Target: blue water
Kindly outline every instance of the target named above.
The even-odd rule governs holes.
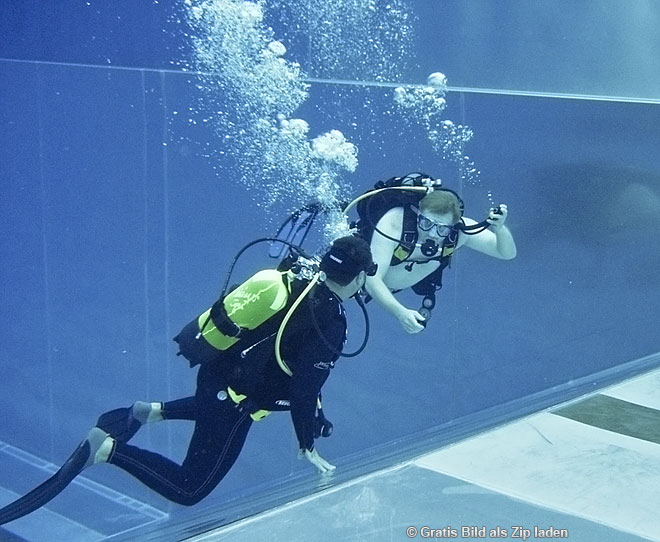
[[[423,83],[429,72],[442,70],[459,90],[447,93],[447,116],[474,130],[467,150],[481,171],[481,184],[462,183],[459,172],[433,152],[423,128],[392,114],[392,81],[357,86],[313,63],[314,54],[299,59],[304,70],[325,81],[311,83],[310,97],[298,113],[319,133],[336,127],[358,145],[359,169],[342,177],[356,196],[380,179],[418,169],[440,176],[466,200],[466,215],[481,220],[490,205],[488,192],[510,207],[509,225],[518,245],[518,259],[503,263],[463,249],[454,260],[428,330],[412,337],[375,307],[371,307],[372,331],[368,350],[355,360],[341,360],[324,390],[326,413],[336,426],[334,436],[318,445],[322,454],[348,472],[362,472],[383,457],[414,453],[416,442],[447,438],[450,429],[470,433],[493,423],[493,408],[509,405],[511,417],[528,405],[571,396],[575,383],[660,350],[655,320],[660,308],[660,252],[657,241],[660,207],[658,70],[660,10],[653,2],[637,2],[634,10],[600,10],[601,25],[579,26],[586,10],[530,13],[523,2],[493,2],[488,9],[461,8],[458,1],[409,4],[416,18],[416,40],[396,83]],[[101,412],[139,400],[167,400],[192,393],[195,373],[176,354],[170,338],[216,298],[232,256],[249,240],[273,232],[290,204],[284,200],[267,210],[259,205],[259,193],[238,182],[237,157],[206,156],[224,145],[210,127],[190,121],[204,96],[196,91],[197,75],[180,71],[193,55],[177,11],[164,2],[110,7],[100,2],[51,3],[11,1],[0,22],[0,123],[2,325],[0,397],[1,488],[21,494],[48,477],[42,462],[62,464]],[[308,464],[296,460],[296,442],[288,415],[274,415],[254,427],[236,467],[208,499],[193,510],[171,505],[110,466],[89,469],[84,476],[100,486],[73,486],[48,505],[50,510],[106,537],[146,525],[163,514],[159,530],[181,524],[194,534],[198,518],[213,510],[215,523],[240,517],[288,486],[313,487],[316,477]],[[184,454],[190,427],[181,421],[143,429],[136,442],[178,458]],[[265,249],[251,252],[236,270],[241,277],[269,264]],[[359,344],[362,330],[358,311],[351,307],[350,349]],[[154,508],[149,514],[117,505],[118,494]],[[551,94],[607,96],[608,100],[557,98]],[[643,56],[634,54],[643,32],[649,32]],[[615,40],[600,34],[616,25]],[[641,20],[638,33],[624,32]],[[556,396],[537,399],[557,387]],[[364,80],[358,69],[349,79]]]

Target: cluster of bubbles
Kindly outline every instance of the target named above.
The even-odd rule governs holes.
[[[479,182],[479,173],[470,157],[465,154],[465,147],[474,135],[470,128],[447,119],[443,120],[442,115],[447,105],[445,97],[447,92],[447,80],[445,75],[439,72],[435,72],[428,76],[427,85],[420,87],[397,87],[394,91],[394,102],[398,108],[424,126],[433,147],[443,158],[456,164],[462,180],[474,184]]]
[[[185,0],[195,59],[194,69],[202,74],[205,89],[210,96],[222,93],[227,101],[237,106],[235,112],[238,120],[260,118],[279,113],[289,115],[301,105],[307,97],[308,86],[302,80],[300,66],[283,58],[286,53],[286,47],[276,40],[271,30],[264,25],[264,7],[262,2],[247,2],[240,0],[203,0],[199,1]]]
[[[292,209],[313,201],[328,211],[326,215],[326,238],[332,238],[341,227],[336,221],[341,213],[336,212],[349,193],[348,187],[341,181],[345,172],[354,172],[357,166],[357,149],[337,129],[310,139],[310,128],[306,120],[291,117],[308,97],[308,89],[299,64],[286,59],[287,51],[283,43],[275,38],[274,31],[264,23],[265,1],[223,0],[185,0],[194,54],[194,70],[199,73],[199,90],[203,92],[201,107],[204,111],[214,111],[203,120],[210,124],[224,147],[221,152],[235,156],[235,165],[246,188],[258,191],[259,204],[269,210],[273,205],[284,201]]]
[[[391,138],[399,136],[402,119],[389,109],[382,110],[382,84],[407,80],[414,69],[414,50],[417,18],[414,11],[414,2],[407,0],[270,0],[268,4],[273,6],[271,24],[281,29],[278,34],[284,37],[291,51],[301,59],[309,76],[334,81],[320,88],[324,99],[314,106],[316,117],[331,120],[338,110],[342,111],[343,129],[360,143],[373,151],[381,150]],[[367,85],[343,85],[340,81],[365,81]]]
[[[353,195],[343,177],[357,168],[357,147],[335,129],[312,138],[309,124],[295,114],[308,98],[309,88],[301,66],[290,58],[305,58],[309,69],[324,77],[370,80],[378,82],[397,80],[408,56],[413,34],[413,20],[403,0],[192,0],[184,0],[194,58],[191,69],[195,71],[202,97],[200,108],[204,123],[212,128],[219,144],[215,153],[234,159],[233,166],[245,187],[256,192],[255,200],[268,211],[285,201],[289,211],[314,201],[324,209],[326,241],[346,231],[341,205]],[[446,106],[447,81],[442,73],[432,73],[425,86],[397,87],[394,92],[395,107],[407,118],[423,125],[434,149],[445,159],[456,164],[463,180],[476,184],[479,174],[464,149],[473,134],[469,128],[441,118]]]
[[[283,201],[298,207],[310,202],[316,202],[323,208],[325,219],[325,237],[330,240],[346,232],[345,220],[341,211],[342,204],[349,196],[349,188],[341,182],[341,177],[344,172],[354,172],[358,165],[357,147],[346,139],[340,131],[334,130],[312,138],[309,137],[309,125],[305,120],[297,118],[289,119],[280,113],[273,122],[262,120],[258,122],[259,136],[268,140],[257,147],[251,144],[246,146],[250,153],[246,155],[249,163],[245,167],[250,168],[254,166],[261,168],[262,174],[272,181],[268,183],[262,200],[266,208]]]
[[[414,35],[414,18],[405,0],[272,0],[273,12],[277,15],[287,41],[298,45],[305,53],[309,61],[308,71],[312,76],[336,79],[354,79],[380,82],[400,80],[402,68],[409,57]]]

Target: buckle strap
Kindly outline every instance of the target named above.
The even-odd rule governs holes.
[[[243,404],[242,403],[247,400],[247,396],[243,394],[239,394],[228,385],[227,390],[228,395],[236,405],[243,407],[248,407],[252,406],[249,400]],[[251,411],[250,416],[254,421],[259,421],[269,415],[271,412],[267,410],[261,409]]]

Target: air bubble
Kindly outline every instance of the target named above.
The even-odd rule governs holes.
[[[394,92],[394,102],[404,115],[415,120],[425,127],[428,136],[435,151],[440,153],[442,157],[454,163],[457,167],[462,180],[475,184],[478,182],[478,173],[470,159],[464,152],[465,145],[469,142],[473,135],[472,131],[469,127],[457,124],[450,120],[441,118],[447,106],[445,95],[447,91],[447,78],[442,72],[434,72],[427,77],[427,86],[417,87],[397,87]]]
[[[264,24],[265,9],[275,9],[272,3],[232,0],[204,0],[188,6],[188,23],[192,28],[191,39],[195,53],[195,71],[199,72],[202,82],[198,87],[205,94],[201,110],[218,111],[217,103],[221,103],[225,113],[214,116],[207,113],[208,122],[223,140],[223,150],[216,153],[234,155],[245,189],[255,190],[255,198],[267,210],[277,203],[285,202],[289,207],[300,206],[311,201],[319,202],[325,209],[339,209],[339,202],[346,200],[351,191],[343,179],[344,173],[356,171],[358,148],[338,130],[330,130],[315,137],[310,136],[312,129],[306,120],[295,117],[294,113],[308,98],[308,88],[300,64],[286,59],[287,49],[273,30]],[[347,13],[341,9],[350,1],[342,0],[331,5],[324,4],[315,10],[314,16],[334,10],[343,19]],[[326,215],[326,231],[335,231],[340,227],[332,221],[346,222],[344,217]],[[340,28],[333,16],[328,34]]]

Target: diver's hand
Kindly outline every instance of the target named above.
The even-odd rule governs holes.
[[[314,438],[316,439],[320,437],[328,437],[332,435],[333,429],[333,424],[326,418],[321,410],[319,410],[315,419]]]
[[[304,457],[311,463],[315,466],[320,474],[326,474],[330,473],[337,468],[321,457],[315,449],[311,450],[304,449],[299,451],[299,458]]]
[[[422,331],[425,327],[419,322],[424,322],[425,318],[416,310],[408,309],[404,307],[397,315],[397,317],[401,325],[406,332],[412,334]]]
[[[500,229],[504,224],[507,218],[508,214],[508,209],[506,204],[500,204],[499,206],[491,209],[488,216],[486,220],[491,226],[490,230],[496,231]]]

